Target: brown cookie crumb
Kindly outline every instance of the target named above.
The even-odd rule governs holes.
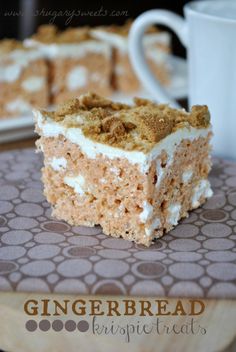
[[[102,130],[105,132],[109,132],[111,128],[111,126],[117,122],[117,118],[113,116],[109,116],[105,118],[102,122]]]
[[[21,49],[26,49],[23,44],[23,43],[14,39],[4,39],[0,41],[0,53],[4,54],[7,53],[8,53],[14,50]]]
[[[56,39],[59,32],[58,28],[54,25],[41,25],[40,27],[39,25],[37,32],[31,37],[35,40],[46,43],[54,42]]]
[[[137,124],[140,134],[144,136],[144,138],[151,142],[155,143],[159,141],[172,132],[173,124],[173,120],[167,117],[162,115],[159,110],[155,106],[151,105],[144,105],[146,106],[141,106],[135,111],[139,113],[135,115],[133,120],[135,124]]]
[[[135,96],[133,100],[136,106],[140,106],[153,105],[153,104],[150,100],[142,98],[136,97]]]
[[[79,99],[81,107],[88,109],[91,109],[95,107],[109,108],[116,111],[117,110],[121,110],[125,108],[129,108],[129,106],[121,103],[115,103],[110,100],[104,98],[94,93],[90,92],[88,92],[88,93],[81,96],[80,97]]]
[[[77,126],[81,129],[85,136],[95,141],[128,150],[141,150],[145,152],[149,151],[154,145],[170,134],[179,129],[186,128],[191,126],[197,128],[205,128],[209,126],[210,122],[210,115],[207,106],[194,106],[190,113],[180,109],[174,109],[165,104],[156,104],[145,99],[136,98],[133,106],[120,103],[115,103],[94,93],[90,92],[81,96],[77,99],[72,99],[59,106],[55,112],[47,113],[51,117],[56,121],[60,121],[66,127]]]
[[[110,131],[111,135],[113,135],[117,138],[121,137],[119,136],[124,136],[126,132],[125,128],[123,124],[120,120],[117,120],[112,123],[110,127]]]
[[[190,124],[194,127],[206,127],[209,125],[210,121],[210,113],[207,106],[205,105],[196,105],[192,107],[191,111],[190,120]]]
[[[58,42],[64,42],[62,43],[71,42],[78,42],[87,40],[91,39],[90,32],[90,28],[87,26],[83,27],[77,28],[69,28],[62,32],[60,34],[58,38]]]
[[[76,98],[66,101],[68,102],[61,104],[60,104],[55,112],[56,117],[57,115],[61,117],[62,116],[63,116],[76,113],[80,107],[80,101]]]
[[[33,39],[40,42],[49,44],[52,43],[78,43],[82,41],[90,40],[91,39],[90,32],[90,28],[86,26],[85,27],[75,28],[69,28],[64,31],[59,31],[59,29],[54,25],[41,25],[38,29],[36,33],[32,36],[32,40]]]

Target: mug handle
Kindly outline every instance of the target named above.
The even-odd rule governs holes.
[[[170,97],[170,96],[154,76],[149,67],[145,58],[143,45],[142,44],[142,40],[146,29],[152,25],[158,24],[167,26],[171,28],[178,36],[180,40],[185,47],[187,46],[187,25],[185,21],[182,17],[171,12],[166,10],[152,10],[145,12],[137,17],[137,18],[132,25],[129,34],[129,57],[132,64],[134,70],[136,74],[142,83],[144,87],[153,97],[157,102],[168,103],[172,106],[178,108],[180,107],[178,103]]]

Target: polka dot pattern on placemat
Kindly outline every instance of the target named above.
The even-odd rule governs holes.
[[[99,226],[92,228],[81,226],[73,227],[63,222],[51,218],[51,210],[43,195],[40,171],[42,164],[41,156],[37,154],[31,149],[26,150],[5,152],[0,154],[1,189],[0,196],[0,290],[30,291],[87,294],[129,294],[149,296],[229,297],[236,298],[236,251],[235,247],[236,235],[236,164],[221,160],[215,160],[210,178],[214,191],[213,197],[201,208],[194,211],[166,236],[158,240],[149,248],[120,239],[105,236]],[[72,331],[76,327],[68,323],[67,329]],[[47,323],[42,323],[42,329],[48,330]],[[61,327],[55,324],[54,329],[59,331]]]

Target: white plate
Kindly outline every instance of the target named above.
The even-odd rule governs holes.
[[[34,124],[32,114],[12,118],[0,119],[0,143],[3,143],[16,140],[25,139],[34,136]],[[186,60],[173,56],[169,56],[170,64],[172,68],[171,82],[167,90],[173,98],[178,99],[186,98],[187,94],[187,69]],[[141,90],[130,95],[125,94],[121,93],[116,93],[112,95],[111,99],[125,103],[131,103],[134,96],[146,98],[150,98],[150,95],[146,92]]]

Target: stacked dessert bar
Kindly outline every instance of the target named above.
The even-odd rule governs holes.
[[[104,42],[94,39],[91,37],[89,28],[71,28],[61,32],[53,25],[39,27],[38,32],[31,38],[25,41],[25,46],[37,48],[43,54],[49,64],[50,72],[51,96],[51,103],[59,103],[71,97],[79,95],[90,90],[97,90],[103,95],[111,95],[111,89],[110,81],[111,73],[111,61],[112,51],[110,46]]]
[[[19,115],[30,111],[32,106],[45,106],[62,102],[66,99],[78,96],[89,91],[94,91],[105,96],[109,96],[115,91],[135,93],[140,87],[139,82],[132,69],[128,56],[128,36],[130,23],[123,26],[114,26],[91,28],[84,27],[78,28],[70,28],[64,31],[59,31],[54,25],[46,25],[39,27],[38,32],[22,43],[10,40],[0,41],[0,117]],[[170,37],[168,33],[151,28],[144,37],[144,44],[146,48],[147,58],[154,74],[163,82],[167,84],[169,80],[170,69],[167,61],[167,57],[170,50]]]
[[[130,92],[136,92],[140,87],[140,83],[132,68],[128,54],[128,36],[131,25],[131,22],[127,22],[124,26],[108,26],[98,27],[92,30],[92,36],[100,40],[109,44],[113,49],[113,66],[114,64],[113,80],[114,88],[119,91]],[[151,28],[145,34],[143,43],[145,50],[146,58],[154,75],[160,80],[162,84],[167,84],[169,81],[170,68],[167,61],[170,50],[170,35],[168,32],[162,31],[156,28]]]
[[[27,48],[20,42],[13,40],[4,40],[0,42],[0,116],[13,116],[31,112],[33,107],[38,106],[43,107],[47,107],[49,103],[48,78],[48,67],[45,61],[44,57],[40,51],[33,49]]]
[[[91,93],[68,101],[58,107],[55,111],[35,110],[36,130],[41,137],[37,142],[38,149],[44,152],[44,165],[43,172],[44,192],[53,209],[53,214],[56,218],[65,220],[71,224],[93,226],[100,223],[105,234],[130,240],[149,246],[154,239],[162,236],[176,225],[181,218],[188,216],[188,211],[201,205],[212,193],[207,177],[211,166],[209,141],[212,134],[209,113],[207,106],[193,106],[191,112],[173,109],[166,105],[158,105],[146,100],[136,99],[133,106],[116,103]]]

